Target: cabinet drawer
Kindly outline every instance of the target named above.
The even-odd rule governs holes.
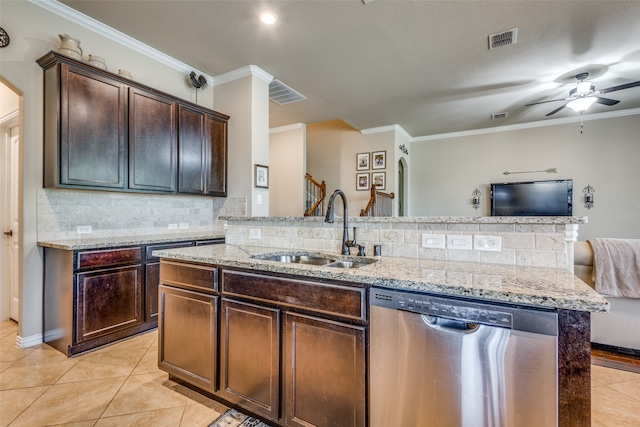
[[[160,284],[168,284],[176,287],[196,290],[208,292],[212,292],[217,291],[217,268],[215,267],[181,263],[176,263],[169,261],[161,261],[160,268]]]
[[[297,280],[266,276],[257,274],[224,270],[222,274],[222,292],[226,295],[234,295],[248,297],[263,301],[268,301],[292,307],[297,307],[322,313],[330,314],[362,321],[366,320],[365,289]]]
[[[147,262],[159,261],[159,257],[152,256],[152,252],[156,250],[171,249],[193,246],[193,242],[189,241],[187,242],[182,242],[170,244],[163,244],[146,246],[145,251],[145,258]]]
[[[140,247],[133,248],[129,248],[106,250],[92,251],[78,252],[77,259],[76,270],[98,267],[102,267],[101,268],[118,265],[140,263],[142,258],[140,253],[142,252]]]

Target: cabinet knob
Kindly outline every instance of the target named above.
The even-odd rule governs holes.
[[[4,234],[6,236],[11,236],[13,235],[13,231],[11,230],[7,231],[5,231]]]

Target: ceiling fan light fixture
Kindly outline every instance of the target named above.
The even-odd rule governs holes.
[[[566,106],[572,109],[576,112],[581,113],[587,110],[592,104],[596,102],[597,98],[595,97],[582,97],[584,98],[579,98],[569,102]]]
[[[594,87],[591,82],[587,81],[582,81],[577,84],[577,89],[576,93],[579,94],[585,94],[590,92],[595,89],[595,85]]]

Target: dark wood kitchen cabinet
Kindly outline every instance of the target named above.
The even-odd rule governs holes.
[[[222,197],[226,196],[227,130],[227,120],[223,117],[195,107],[180,105],[178,114],[179,130],[179,159],[178,189],[179,193],[203,194]]]
[[[274,421],[278,421],[279,413],[280,391],[280,309],[272,308],[223,298],[221,303],[220,340],[220,396],[232,403],[237,404],[261,416]]]
[[[126,121],[127,107],[125,86],[117,81],[88,69],[63,62],[45,71],[45,102],[44,107],[45,125],[44,186],[48,187],[124,189],[126,184],[126,164],[127,160],[126,137]]]
[[[366,289],[248,272],[222,269],[221,278],[222,307],[221,311],[220,392],[221,397],[256,414],[288,427],[330,426],[359,427],[366,425]]]
[[[159,291],[160,304],[159,329],[158,337],[159,343],[158,366],[172,376],[211,393],[216,392],[217,314],[217,269],[213,267],[162,261]]]
[[[176,102],[167,97],[136,88],[129,88],[129,189],[168,192],[175,192],[177,187],[177,163]]]
[[[209,239],[205,240],[191,240],[134,246],[97,249],[70,250],[53,247],[45,247],[44,254],[45,275],[44,286],[44,341],[69,356],[75,355],[154,328],[158,327],[159,285],[159,259],[151,254],[155,250],[191,246],[204,243],[209,244],[223,243],[225,239]]]
[[[227,135],[228,116],[183,100],[53,51],[37,60],[44,71],[44,187],[49,188],[66,188],[175,194],[180,193],[226,197]]]

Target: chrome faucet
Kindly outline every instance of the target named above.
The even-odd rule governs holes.
[[[358,246],[355,240],[355,228],[354,231],[354,240],[349,240],[348,229],[348,205],[346,196],[342,190],[336,189],[329,199],[325,221],[325,222],[332,223],[334,222],[334,202],[337,195],[341,196],[343,203],[343,227],[342,250],[342,255],[350,255],[350,247]]]

